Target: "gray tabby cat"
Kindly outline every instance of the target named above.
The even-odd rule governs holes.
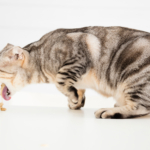
[[[14,93],[28,84],[37,83],[54,83],[59,90],[68,97],[68,105],[70,109],[78,109],[84,106],[85,100],[84,92],[86,88],[91,88],[108,97],[111,96],[117,101],[114,108],[105,108],[97,110],[95,113],[95,118],[127,118],[137,116],[145,115],[150,113],[150,33],[121,27],[98,27],[89,27],[74,29],[58,29],[43,36],[40,40],[30,44],[22,48],[8,44],[0,53],[0,82],[7,84],[2,95],[5,100],[9,100]]]

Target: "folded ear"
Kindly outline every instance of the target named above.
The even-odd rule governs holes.
[[[21,47],[15,46],[14,46],[12,50],[12,57],[11,55],[10,59],[21,60],[23,59],[23,49],[19,48]]]
[[[12,47],[15,46],[9,43],[7,43],[6,47]]]

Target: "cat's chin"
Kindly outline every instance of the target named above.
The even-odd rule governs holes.
[[[2,95],[3,99],[7,101],[11,99],[11,93],[7,86],[5,85],[2,91]]]

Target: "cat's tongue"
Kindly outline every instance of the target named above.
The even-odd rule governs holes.
[[[5,88],[4,86],[2,93],[2,97],[7,101],[11,99],[11,98],[8,93],[10,93],[9,90],[5,84]]]

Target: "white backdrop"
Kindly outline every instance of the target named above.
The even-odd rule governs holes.
[[[149,0],[124,0],[126,1],[118,0],[64,0],[0,0],[0,49],[2,49],[7,43],[11,43],[22,47],[29,43],[37,40],[46,33],[57,28],[75,28],[87,26],[123,26],[143,30],[150,31],[150,4]],[[41,93],[50,94],[54,96],[62,96],[60,92],[58,92],[54,85],[34,85],[26,87],[22,90],[20,95],[16,93],[16,97],[22,99],[22,93]],[[19,102],[14,100],[8,104],[20,104],[24,105],[26,100]],[[85,94],[92,96],[98,95],[90,89]],[[32,105],[36,105],[36,101],[32,101]],[[46,101],[43,105],[49,105]]]

